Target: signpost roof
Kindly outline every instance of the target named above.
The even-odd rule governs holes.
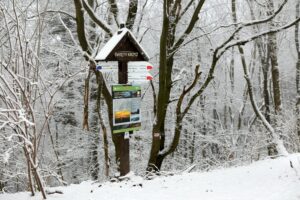
[[[138,42],[129,29],[126,28],[122,28],[113,35],[112,37],[104,46],[96,56],[95,59],[97,61],[125,61],[123,60],[130,61],[148,61],[149,57],[145,51],[142,47]]]

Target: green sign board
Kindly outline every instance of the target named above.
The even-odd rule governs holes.
[[[141,115],[140,111],[141,97],[141,87],[139,86],[125,85],[114,85],[112,86],[113,108],[113,133],[120,133],[139,130],[141,126]]]

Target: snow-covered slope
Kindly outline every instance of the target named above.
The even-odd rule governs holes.
[[[270,159],[254,163],[248,166],[237,167],[226,169],[221,169],[210,172],[182,174],[169,177],[160,177],[153,180],[144,180],[140,177],[132,177],[131,181],[126,181],[119,183],[97,183],[89,181],[67,187],[49,188],[48,191],[53,191],[58,190],[63,192],[63,194],[56,194],[48,195],[48,200],[154,200],[152,199],[161,200],[224,200],[300,200],[300,154],[294,154],[287,157],[278,158],[274,160]],[[19,193],[15,194],[0,194],[0,200],[40,200],[42,196],[30,197],[29,193]]]

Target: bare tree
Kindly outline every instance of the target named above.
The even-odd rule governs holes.
[[[195,75],[194,79],[190,85],[184,88],[177,102],[176,109],[176,124],[172,141],[169,147],[165,148],[165,127],[166,115],[170,101],[170,96],[172,88],[172,74],[174,62],[174,56],[181,46],[186,40],[188,36],[192,31],[199,18],[199,14],[204,4],[205,0],[195,1],[191,0],[184,6],[182,2],[177,0],[175,1],[170,1],[164,0],[163,5],[163,18],[162,31],[160,39],[160,60],[159,67],[160,65],[159,78],[159,88],[157,97],[156,108],[157,112],[155,116],[156,120],[153,126],[152,135],[152,144],[148,166],[148,171],[160,169],[163,161],[165,157],[175,151],[178,145],[182,128],[182,121],[186,114],[189,108],[183,108],[182,105],[186,97],[196,85],[200,77],[199,66],[195,67]],[[175,33],[182,18],[191,8],[192,10],[192,15],[185,30],[179,36]],[[192,4],[195,3],[195,9],[192,9]]]
[[[272,81],[273,87],[273,95],[274,101],[275,113],[279,113],[281,109],[281,98],[279,70],[277,54],[278,54],[277,40],[276,33],[271,33],[273,34],[268,35],[268,49],[271,66]],[[267,5],[268,11],[269,9],[268,14],[269,16],[274,14],[274,1],[272,0],[268,0]],[[270,30],[276,27],[272,19],[269,23]]]
[[[185,41],[197,21],[201,9],[205,1],[199,1],[196,5],[187,28],[181,37],[176,40],[176,36],[169,31],[177,25],[169,19],[171,18],[178,22],[176,19],[180,19],[181,14],[176,14],[174,18],[172,12],[177,13],[176,11],[181,7],[179,1],[170,2],[168,1],[164,1],[163,18],[163,26],[160,44],[160,79],[157,104],[157,108],[156,121],[153,127],[153,138],[152,145],[148,167],[151,170],[159,170],[165,157],[175,151],[178,145],[182,128],[182,121],[197,98],[202,94],[213,79],[216,66],[218,62],[225,52],[232,47],[244,45],[260,37],[281,31],[291,27],[298,23],[300,19],[298,18],[282,27],[274,28],[268,31],[262,32],[245,39],[239,39],[238,35],[243,29],[260,24],[268,23],[277,16],[283,8],[287,1],[285,0],[277,10],[272,15],[260,20],[256,20],[251,22],[237,23],[232,25],[236,27],[227,39],[214,49],[208,73],[198,89],[195,88],[200,77],[199,66],[195,68],[194,79],[189,86],[184,86],[182,92],[177,101],[176,110],[174,136],[169,147],[165,148],[165,126],[166,114],[170,99],[170,95],[172,83],[172,69],[174,60],[174,56],[181,46],[189,43],[189,41]],[[273,141],[278,148],[279,153],[285,155],[287,153],[278,135],[273,129],[259,113],[257,108],[253,103],[253,108],[256,114],[262,121],[273,137]],[[182,106],[187,94],[193,91],[194,92],[189,99],[186,99],[186,105]],[[251,83],[247,81],[249,95],[250,97],[250,91]],[[175,39],[174,45],[169,44]],[[243,66],[247,66],[245,63]]]
[[[40,153],[44,147],[41,145],[47,133],[51,134],[50,121],[53,114],[56,101],[55,96],[61,87],[70,79],[81,71],[61,77],[57,78],[47,76],[48,71],[45,67],[44,59],[43,44],[42,39],[44,35],[45,25],[45,18],[40,14],[47,9],[49,0],[40,5],[40,1],[25,2],[14,0],[10,3],[0,3],[0,12],[4,22],[3,31],[1,31],[2,44],[5,51],[1,51],[0,71],[0,123],[1,137],[8,143],[17,144],[6,150],[8,163],[12,149],[22,149],[24,154],[28,185],[32,195],[34,195],[36,188],[41,192],[44,199],[46,199],[45,184],[42,172],[41,158],[45,156]],[[35,13],[36,15],[33,19],[29,20],[29,13]],[[21,7],[26,10],[20,10]]]

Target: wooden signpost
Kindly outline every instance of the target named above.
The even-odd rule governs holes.
[[[128,84],[128,61],[148,61],[149,57],[137,41],[131,32],[126,28],[124,24],[120,24],[120,30],[115,33],[112,38],[108,41],[98,54],[95,59],[97,61],[118,61],[118,84]],[[129,146],[129,139],[125,137],[125,133],[115,133],[117,144],[120,148],[120,175],[123,176],[130,172]]]

